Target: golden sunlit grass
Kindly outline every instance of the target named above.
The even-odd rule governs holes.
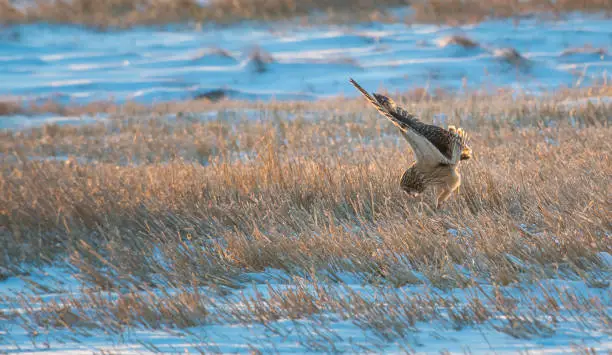
[[[36,1],[20,8],[7,0],[0,0],[0,23],[14,23],[43,21],[57,23],[72,23],[88,25],[102,29],[110,27],[127,27],[137,25],[177,23],[189,21],[204,23],[229,23],[247,20],[265,21],[301,18],[307,23],[315,20],[312,13],[323,13],[325,21],[338,22],[355,22],[368,20],[385,21],[400,21],[404,20],[384,12],[392,7],[412,6],[414,13],[404,19],[410,21],[457,24],[478,22],[490,18],[519,17],[536,13],[555,16],[574,11],[611,13],[612,6],[608,0],[496,0],[484,2],[477,0],[417,0],[413,1],[399,0],[361,0],[357,2],[344,0],[240,0],[236,1],[214,0],[201,4],[194,0],[73,0],[69,1],[61,0]]]
[[[209,267],[260,270],[268,266],[286,269],[341,263],[347,259],[362,258],[364,269],[379,261],[389,263],[398,251],[429,271],[431,262],[442,269],[449,260],[460,264],[471,253],[446,229],[467,230],[483,260],[516,253],[542,263],[587,256],[604,248],[599,237],[609,228],[605,213],[609,212],[609,103],[581,105],[572,109],[554,100],[535,102],[524,99],[512,102],[507,94],[496,98],[473,97],[465,100],[422,101],[414,106],[430,122],[433,114],[447,113],[446,124],[460,124],[471,132],[477,159],[462,165],[465,184],[445,213],[431,212],[428,198],[421,202],[408,200],[399,190],[397,179],[413,158],[408,147],[388,124],[355,100],[338,100],[341,111],[320,108],[333,103],[274,104],[248,115],[201,120],[195,115],[184,114],[173,120],[149,118],[112,118],[106,123],[82,126],[48,125],[26,131],[3,131],[0,148],[3,153],[2,195],[4,233],[2,264],[5,268],[23,261],[44,260],[58,252],[82,252],[84,242],[93,247],[105,239],[103,255],[134,260],[119,265],[141,264],[153,245],[165,238],[180,244],[184,239],[208,245],[197,253],[208,253]],[[534,240],[538,253],[524,253],[522,244],[531,237],[520,224],[534,225],[544,235]],[[491,272],[503,279],[516,276],[513,268],[488,267],[484,262],[481,271]],[[129,256],[123,255],[124,242],[134,247]]]
[[[534,315],[515,308],[501,296],[487,300],[476,298],[463,305],[445,298],[412,298],[382,289],[424,284],[443,290],[467,287],[483,279],[500,286],[560,277],[582,279],[595,287],[606,287],[597,253],[612,251],[609,241],[612,175],[610,131],[611,105],[594,97],[610,91],[606,86],[575,95],[567,92],[536,99],[500,92],[497,96],[427,97],[406,104],[428,122],[460,125],[470,131],[475,159],[462,164],[463,186],[443,211],[432,210],[433,193],[418,201],[408,199],[399,188],[399,177],[412,160],[410,149],[391,125],[360,100],[336,99],[310,103],[231,103],[216,103],[217,117],[196,114],[198,107],[185,103],[165,106],[165,112],[182,112],[172,120],[155,114],[132,116],[119,114],[100,124],[79,126],[49,125],[24,131],[1,131],[2,172],[0,183],[0,267],[7,275],[20,273],[19,265],[65,259],[72,265],[78,278],[99,290],[131,289],[133,293],[119,299],[104,299],[96,292],[26,312],[31,326],[119,329],[127,325],[187,327],[217,322],[270,324],[279,319],[300,319],[330,311],[378,334],[382,342],[406,337],[418,320],[443,319],[456,329],[488,321],[498,311],[506,318],[496,329],[516,337],[544,336],[555,330]],[[293,291],[224,299],[223,307],[194,290],[205,285],[222,297],[250,282],[250,274],[272,269],[282,270],[299,287]],[[381,287],[383,301],[352,296],[350,304],[340,292],[327,288],[348,273],[372,287]],[[545,317],[559,313],[554,301],[534,301],[532,310]],[[605,307],[589,309],[605,323]],[[570,104],[587,96],[593,96],[592,103]],[[179,297],[157,293],[169,289],[177,290]],[[333,344],[312,343],[329,350]]]

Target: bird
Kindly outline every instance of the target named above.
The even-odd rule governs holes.
[[[429,187],[435,187],[438,191],[435,208],[440,209],[444,202],[448,200],[451,194],[458,189],[461,183],[461,176],[458,170],[459,163],[472,158],[473,153],[469,143],[469,136],[463,129],[450,125],[445,129],[435,125],[426,124],[403,108],[397,105],[391,98],[376,93],[370,94],[350,77],[350,83],[358,89],[361,93],[381,114],[387,118],[398,128],[403,137],[407,140],[415,154],[415,161],[403,174],[400,181],[400,186],[410,197],[414,198],[420,195]]]

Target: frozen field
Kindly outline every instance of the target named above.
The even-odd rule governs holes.
[[[55,305],[71,305],[90,302],[94,298],[117,301],[128,296],[117,293],[97,292],[88,285],[71,278],[69,269],[55,268],[38,271],[22,280],[12,278],[0,283],[1,312],[25,314],[10,321],[0,321],[0,352],[24,354],[72,354],[95,353],[130,354],[153,353],[246,353],[256,350],[265,353],[365,353],[397,353],[504,354],[528,353],[533,354],[609,353],[612,349],[612,339],[609,320],[612,309],[609,284],[590,284],[580,281],[543,280],[534,284],[497,288],[481,279],[477,287],[451,291],[440,290],[430,285],[383,288],[365,286],[349,274],[342,275],[342,284],[313,283],[273,270],[248,276],[253,285],[218,298],[213,290],[204,288],[199,291],[214,310],[206,316],[205,325],[180,329],[169,324],[152,325],[144,315],[140,326],[124,327],[104,318],[111,315],[94,306],[81,308],[75,321],[63,318],[74,330],[65,329],[63,324],[57,324],[41,332],[39,327]],[[288,314],[275,319],[246,321],[245,317],[256,308],[273,309],[282,293],[299,294],[305,303],[333,299],[346,303],[340,308],[345,314],[317,308],[307,311],[308,315]],[[603,277],[610,277],[612,256],[604,252],[600,257],[605,270]],[[546,316],[546,309],[558,307],[557,317]],[[171,297],[178,290],[164,289],[165,297]],[[481,312],[482,320],[470,319]],[[506,307],[514,309],[509,317]]]
[[[110,118],[103,124],[65,124],[5,133],[0,142],[4,150],[0,205],[13,223],[0,227],[1,260],[0,269],[0,353],[32,354],[247,353],[257,350],[263,353],[437,353],[444,350],[454,354],[606,354],[612,351],[611,296],[612,263],[607,191],[611,178],[609,161],[609,127],[587,127],[583,118],[609,114],[609,105],[594,100],[592,106],[577,104],[571,119],[566,106],[543,100],[543,111],[517,103],[507,106],[485,98],[469,104],[462,100],[443,101],[444,112],[476,112],[473,135],[478,159],[465,165],[462,190],[444,211],[431,211],[426,204],[399,196],[397,178],[410,160],[404,141],[374,113],[363,114],[363,105],[352,103],[351,113],[312,112],[310,107],[285,111],[278,108],[230,119],[222,115],[205,121],[192,117],[120,120]],[[42,268],[10,262],[24,255],[48,254],[55,266]],[[262,129],[280,143],[274,152]],[[521,112],[521,121],[507,125],[515,111]],[[545,114],[552,119],[534,127]],[[486,104],[494,111],[480,116]]]
[[[380,24],[374,23],[348,27],[340,26],[291,27],[237,26],[225,28],[193,30],[139,30],[99,32],[65,26],[31,25],[0,29],[0,97],[26,99],[52,99],[63,103],[105,100],[150,102],[193,98],[219,89],[230,98],[251,99],[314,99],[342,94],[354,96],[356,92],[346,83],[349,75],[369,87],[403,91],[415,87],[444,88],[452,90],[509,87],[527,91],[552,89],[562,86],[578,86],[609,79],[612,60],[609,52],[612,42],[612,21],[592,16],[571,15],[564,21],[522,20],[517,26],[511,21],[494,21],[456,28],[428,25]],[[450,35],[462,35],[474,41],[472,48],[446,42]],[[517,58],[507,48],[514,48],[523,57]]]
[[[101,100],[147,104],[204,97],[255,100],[303,100],[307,103],[227,103],[227,107],[195,113],[117,117],[107,113],[65,116],[51,112],[0,117],[0,354],[281,353],[611,354],[612,350],[612,243],[610,227],[610,153],[612,20],[573,14],[562,21],[491,21],[463,27],[371,23],[352,26],[279,27],[249,26],[161,30],[93,31],[73,26],[29,25],[0,28],[0,100],[85,104]],[[434,211],[426,202],[398,198],[398,175],[413,157],[395,129],[362,101],[316,102],[321,98],[358,95],[347,78],[352,77],[369,89],[403,92],[412,88],[463,90],[483,89],[494,95],[415,102],[413,108],[438,124],[461,123],[473,138],[475,157],[465,170],[465,182],[443,211]],[[518,91],[538,94],[562,87],[584,87],[605,84],[574,96],[512,96]],[[496,93],[495,88],[514,88],[514,93]]]

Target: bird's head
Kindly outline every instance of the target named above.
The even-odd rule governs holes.
[[[453,125],[448,125],[448,131],[453,135],[460,140],[462,148],[460,160],[468,160],[472,158],[472,149],[469,147],[470,137],[462,128],[457,128]]]
[[[471,159],[473,155],[471,147],[465,146],[462,151],[461,153],[460,160],[467,160]]]

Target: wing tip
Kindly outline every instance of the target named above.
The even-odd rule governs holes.
[[[360,91],[365,92],[365,91],[353,78],[349,78],[349,82],[356,88]]]

